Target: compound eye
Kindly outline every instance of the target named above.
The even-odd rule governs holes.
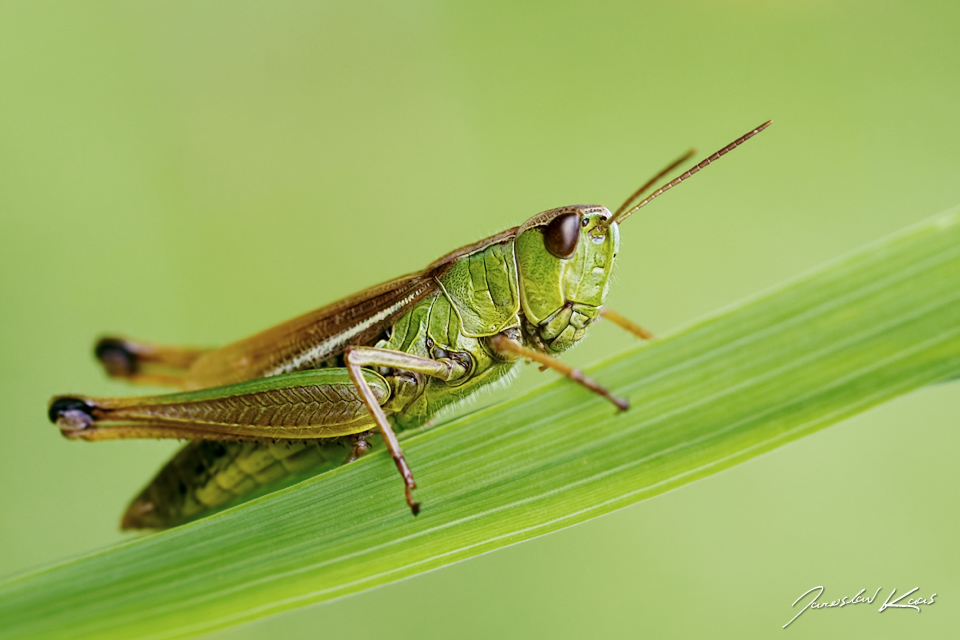
[[[574,255],[580,235],[580,215],[576,213],[568,213],[557,217],[548,224],[544,230],[544,244],[548,251],[557,258],[568,259]]]

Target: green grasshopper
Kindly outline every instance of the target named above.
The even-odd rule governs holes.
[[[767,121],[639,200],[649,189],[693,155],[693,150],[669,165],[640,188],[614,213],[599,205],[574,205],[542,212],[518,226],[449,253],[418,272],[379,285],[225,347],[211,350],[162,346],[116,338],[100,339],[94,351],[109,375],[135,383],[178,387],[181,393],[124,398],[54,397],[49,404],[49,417],[67,438],[90,441],[129,438],[174,438],[191,440],[132,502],[122,520],[122,528],[164,528],[184,522],[277,485],[343,461],[342,445],[349,444],[348,463],[370,450],[369,437],[381,436],[404,482],[406,503],[415,516],[420,509],[412,494],[416,485],[394,431],[426,424],[439,410],[472,396],[480,387],[506,378],[519,360],[530,360],[557,371],[626,410],[629,403],[554,357],[581,341],[589,325],[602,316],[645,339],[652,336],[642,328],[602,307],[619,247],[619,225],[634,212],[768,127]]]

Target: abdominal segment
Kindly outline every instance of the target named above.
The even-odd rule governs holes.
[[[282,488],[341,465],[350,453],[350,438],[332,438],[320,440],[301,440],[271,443],[244,441],[236,442],[196,441],[186,444],[158,473],[127,508],[121,523],[122,529],[163,529],[181,524]]]

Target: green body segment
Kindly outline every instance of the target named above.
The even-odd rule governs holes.
[[[481,386],[497,380],[508,374],[514,363],[499,358],[484,345],[482,338],[465,335],[460,318],[447,295],[442,293],[419,302],[400,322],[388,340],[380,342],[376,346],[400,351],[432,359],[451,358],[462,364],[464,375],[458,379],[447,381],[421,376],[404,383],[395,384],[395,397],[384,408],[396,426],[402,429],[422,425],[443,408],[469,397]],[[395,381],[403,379],[404,373],[398,372],[393,376]]]
[[[455,310],[460,319],[459,331],[467,336],[476,337],[491,336],[507,328],[519,326],[518,315],[520,309],[518,272],[513,242],[508,241],[489,245],[481,250],[456,260],[438,280],[446,297]]]
[[[299,440],[270,443],[255,441],[237,441],[225,442],[202,440],[185,445],[131,503],[124,516],[121,525],[124,529],[167,528],[276,490],[341,465],[347,454],[343,438]]]
[[[380,339],[352,346],[376,347],[455,364],[458,374],[449,381],[392,368],[365,369],[365,376],[389,420],[399,429],[421,426],[442,409],[467,398],[483,386],[505,378],[517,361],[491,349],[488,338],[505,332],[540,352],[558,353],[576,344],[599,314],[620,240],[616,223],[606,224],[610,214],[604,207],[580,206],[544,212],[519,228],[454,258],[438,275],[435,291],[411,304]],[[124,411],[151,411],[161,420],[195,421],[213,405],[256,407],[266,416],[254,395],[267,394],[302,398],[309,381],[342,395],[336,412],[320,406],[286,411],[287,416],[297,416],[299,433],[274,429],[275,438],[295,438],[291,444],[258,442],[190,443],[158,475],[131,505],[124,524],[157,528],[172,526],[330,468],[347,457],[343,444],[332,437],[361,432],[374,426],[362,408],[340,357],[327,368],[277,375],[236,385],[156,397],[129,408],[117,407],[116,419],[123,420]],[[574,213],[580,216],[580,238],[574,253],[565,259],[553,256],[544,244],[544,226],[559,215]],[[219,422],[249,421],[251,415],[236,409]],[[170,405],[193,406],[203,410],[169,412]],[[139,516],[148,502],[152,507]]]

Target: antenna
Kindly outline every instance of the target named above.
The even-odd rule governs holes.
[[[745,134],[705,159],[676,178],[656,190],[633,207],[624,211],[625,205],[620,207],[617,213],[608,220],[608,225],[614,222],[620,223],[632,214],[649,203],[653,200],[736,148],[771,125],[773,120],[764,123],[753,130]],[[646,189],[648,185],[645,185],[627,201],[631,201]],[[678,162],[656,176],[652,182],[659,178],[664,173],[668,173]]]
[[[640,196],[644,193],[658,181],[678,167],[681,164],[687,161],[697,152],[692,148],[660,171],[645,183],[623,202],[613,215],[614,220],[624,211]]]

